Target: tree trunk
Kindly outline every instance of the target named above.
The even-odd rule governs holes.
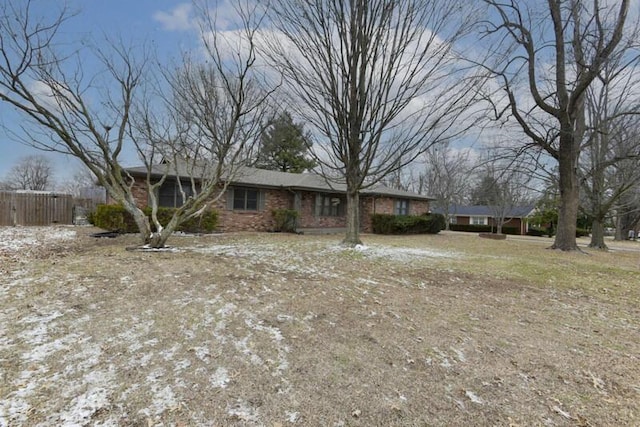
[[[157,249],[164,248],[169,237],[175,232],[177,227],[184,222],[187,218],[182,211],[176,211],[172,217],[168,224],[163,227],[156,222],[156,227],[160,227],[156,232],[151,234],[148,244],[151,248]]]
[[[557,232],[552,249],[558,249],[564,251],[569,251],[578,250],[576,239],[576,226],[579,202],[579,189],[577,171],[578,156],[575,144],[574,136],[571,131],[565,131],[560,137],[560,144],[558,156],[559,176],[560,205],[558,212],[558,217]]]
[[[360,233],[360,220],[359,197],[359,191],[347,192],[347,229],[345,238],[342,243],[345,245],[352,247],[362,243],[359,237]]]
[[[592,222],[592,226],[591,239],[589,247],[603,250],[607,250],[608,248],[604,241],[604,223],[603,218],[594,218]]]
[[[445,230],[448,231],[450,230],[450,226],[451,216],[449,210],[449,206],[448,204],[444,210],[445,226]]]
[[[140,239],[142,245],[148,245],[151,241],[152,235],[150,223],[148,218],[142,210],[136,206],[134,202],[124,200],[123,205],[128,212],[133,216],[134,221],[138,227]]]

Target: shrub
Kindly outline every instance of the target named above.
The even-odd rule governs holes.
[[[450,230],[453,231],[472,232],[483,233],[487,232],[488,233],[492,232],[492,227],[488,225],[483,225],[461,224],[450,224]]]
[[[590,231],[586,229],[582,228],[577,228],[576,231],[576,237],[583,237],[588,236],[590,235]]]
[[[299,216],[299,212],[295,210],[289,209],[275,209],[271,211],[274,218],[275,225],[274,226],[274,231],[281,232],[296,232],[297,220]]]
[[[514,235],[519,235],[520,233],[520,232],[519,228],[515,227],[502,227],[502,232],[503,234]],[[494,230],[494,234],[496,232],[495,228]]]
[[[131,214],[125,210],[122,205],[103,205],[97,205],[95,214],[93,215],[94,225],[105,230],[116,231],[123,233],[135,233],[139,231]],[[218,213],[212,210],[206,212],[199,217],[192,218],[184,222],[177,227],[176,231],[189,232],[211,232],[216,229],[218,221]],[[169,223],[175,209],[173,208],[158,208],[157,215],[159,222],[164,226]],[[151,216],[151,208],[147,207],[142,210],[150,219]]]
[[[497,229],[495,226],[485,225],[461,224],[450,224],[450,230],[453,231],[474,232],[479,233],[497,233]],[[502,234],[517,235],[519,234],[519,229],[516,227],[502,227]]]
[[[432,215],[413,216],[380,214],[374,214],[372,217],[372,224],[373,232],[377,234],[438,234],[444,227],[444,218],[440,216]]]
[[[428,217],[429,215],[432,219],[433,228],[432,229],[433,234],[437,234],[440,231],[446,229],[446,219],[444,215],[442,214],[437,213],[433,213],[431,214],[427,214]]]
[[[88,223],[92,225],[95,225],[95,218],[96,214],[95,210],[93,211],[91,211],[87,212],[86,217]]]
[[[137,225],[133,219],[132,215],[127,212],[122,205],[101,204],[97,206],[95,213],[93,217],[94,225],[100,228],[111,231],[116,231],[122,233],[134,233],[138,231]]]
[[[531,227],[527,233],[527,235],[534,236],[540,236],[549,235],[549,237],[553,237],[555,235],[555,231],[549,228],[545,229],[535,228]],[[590,235],[590,230],[582,228],[576,228],[576,237],[582,237]]]
[[[546,230],[538,228],[530,227],[526,234],[530,236],[534,236],[541,237],[547,235],[548,233]]]
[[[372,228],[374,233],[379,234],[393,234],[395,215],[379,214],[374,214],[371,216],[372,220]]]

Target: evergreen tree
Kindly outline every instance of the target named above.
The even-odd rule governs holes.
[[[288,112],[283,112],[261,136],[261,141],[260,148],[256,162],[257,167],[270,170],[276,170],[286,172],[301,173],[315,166],[315,162],[307,157],[309,144],[309,136],[304,132],[304,125],[300,123],[295,123]]]

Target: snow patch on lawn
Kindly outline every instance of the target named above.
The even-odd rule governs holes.
[[[325,268],[321,266],[315,266],[302,256],[295,246],[284,249],[282,246],[267,244],[250,244],[246,242],[236,245],[216,245],[192,247],[183,249],[203,254],[239,258],[244,258],[265,264],[270,264],[266,271],[280,276],[284,273],[291,273],[303,275],[316,278],[337,278],[338,276],[330,272]],[[324,250],[321,246],[318,250]]]
[[[108,371],[97,371],[91,372],[84,376],[83,381],[75,387],[80,389],[86,386],[86,391],[73,398],[68,406],[62,412],[59,418],[63,425],[69,426],[86,425],[91,419],[94,414],[104,408],[108,407],[110,403],[110,396],[114,387],[115,373],[112,365]]]
[[[223,367],[219,367],[210,377],[210,383],[212,387],[217,388],[226,388],[226,387],[230,380],[227,369]]]
[[[441,251],[435,250],[400,247],[395,247],[379,245],[366,246],[364,245],[357,245],[352,248],[346,248],[343,246],[335,246],[330,249],[334,252],[349,251],[356,252],[368,257],[391,259],[398,261],[408,261],[420,258],[460,258],[462,254],[451,251]]]
[[[242,421],[249,422],[253,424],[258,424],[259,422],[258,409],[253,407],[247,402],[239,398],[233,406],[227,406],[227,412],[229,415],[237,420]]]
[[[245,319],[246,325],[251,329],[262,332],[266,332],[271,338],[277,349],[278,357],[276,372],[273,373],[274,376],[283,374],[288,369],[289,365],[287,356],[289,352],[289,347],[282,342],[284,342],[284,338],[279,328],[271,326],[265,326],[262,321],[257,321],[251,316]]]
[[[68,228],[50,227],[0,227],[0,252],[4,251],[9,252],[18,252],[22,250],[31,248],[42,245],[71,240],[76,237],[76,231]]]

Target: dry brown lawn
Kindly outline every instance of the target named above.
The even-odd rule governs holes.
[[[640,243],[628,243],[625,250],[565,254],[545,249],[552,241],[540,239],[495,241],[458,233],[406,237],[364,236],[366,247],[358,250],[340,248],[340,236],[304,236],[273,234],[240,234],[173,237],[174,252],[130,252],[124,248],[135,243],[134,235],[102,240],[89,237],[92,228],[0,230],[0,303],[0,425],[281,426],[527,426],[531,425],[632,426],[640,424]]]

